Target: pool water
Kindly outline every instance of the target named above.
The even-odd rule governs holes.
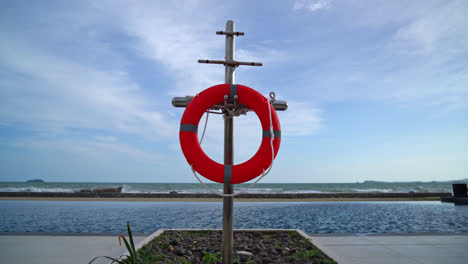
[[[278,202],[243,202],[234,204],[234,229],[266,228],[301,229],[308,233],[403,233],[426,232],[468,232],[468,206],[455,206],[451,204],[436,202]],[[0,201],[0,232],[55,232],[78,233],[125,233],[126,229],[125,222],[130,221],[133,232],[150,233],[162,228],[200,228],[205,229],[222,228],[222,203],[218,202],[93,202],[73,201]]]

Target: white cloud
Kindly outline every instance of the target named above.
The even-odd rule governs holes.
[[[114,142],[118,141],[118,138],[113,136],[95,136],[96,140],[104,142]]]
[[[224,26],[219,24],[213,17],[205,15],[206,11],[203,5],[192,2],[179,3],[175,2],[167,2],[163,4],[150,1],[143,4],[136,4],[128,5],[124,3],[120,5],[112,4],[111,15],[117,17],[116,26],[132,37],[135,50],[143,57],[152,60],[158,64],[164,66],[175,85],[167,90],[171,96],[177,96],[192,95],[215,84],[224,82],[222,65],[201,65],[197,63],[197,59],[224,59],[224,38],[215,34],[215,30],[221,30]],[[109,5],[100,7],[104,13],[109,13]],[[158,15],[155,15],[154,10],[158,10]]]
[[[387,82],[394,87],[391,91],[390,96],[397,101],[410,105],[416,102],[420,104],[434,106],[444,110],[461,108],[468,106],[468,71],[466,67],[466,58],[468,54],[468,18],[466,14],[468,6],[466,1],[451,1],[444,4],[412,19],[398,28],[387,47],[389,56],[397,56],[402,60],[407,61],[406,68],[396,68],[394,76],[388,75]]]
[[[169,106],[161,108],[154,99],[147,96],[148,92],[136,82],[125,69],[126,61],[113,50],[100,36],[111,33],[123,34],[129,37],[123,45],[130,45],[142,58],[152,60],[154,67],[162,66],[173,81],[174,85],[157,89],[156,94],[166,92],[175,96],[193,94],[215,84],[223,82],[223,68],[219,65],[201,65],[196,62],[197,58],[224,59],[224,37],[215,35],[215,30],[222,30],[224,26],[217,19],[204,16],[204,6],[194,3],[164,3],[148,2],[132,4],[113,2],[93,2],[91,6],[80,7],[87,17],[79,17],[69,14],[62,16],[54,13],[45,20],[55,20],[59,15],[66,23],[47,23],[43,35],[34,48],[28,44],[35,35],[23,34],[13,34],[11,30],[0,37],[2,65],[7,71],[1,81],[2,89],[0,93],[4,101],[0,108],[0,115],[3,123],[24,123],[42,135],[35,138],[37,144],[59,145],[60,138],[75,139],[83,144],[73,144],[69,141],[61,143],[64,149],[93,151],[92,148],[122,153],[126,152],[137,157],[152,156],[126,144],[121,132],[151,142],[169,138],[168,147],[173,150],[177,136],[178,117]],[[236,161],[245,161],[256,152],[261,140],[261,131],[258,118],[252,112],[246,117],[236,118]],[[288,136],[299,136],[313,133],[319,127],[320,119],[315,119],[316,112],[298,103],[304,114],[288,114],[283,126]],[[277,49],[252,44],[249,48],[238,48],[235,59],[251,61],[272,62],[284,59],[285,55]],[[222,162],[223,122],[212,115],[204,145],[208,154],[213,155],[217,161]],[[88,61],[71,54],[57,52],[49,48],[62,42],[69,42],[77,49],[77,54],[88,54]],[[74,134],[78,130],[100,130],[97,136],[91,131],[79,132],[92,138],[85,142]],[[95,65],[89,62],[104,61],[109,59],[113,62]],[[78,46],[75,39],[83,39]],[[24,77],[17,78],[18,73]]]
[[[255,154],[259,147],[262,139],[262,131],[259,119],[253,112],[249,112],[247,115],[234,118],[234,150],[235,164],[243,162],[249,159]],[[224,144],[224,121],[221,115],[210,114],[206,131],[202,144],[202,148],[209,157],[219,163],[223,163],[223,158],[224,152],[223,148]],[[199,124],[199,138],[201,138],[202,133],[205,122],[205,116],[203,116]]]
[[[17,139],[2,144],[2,157],[9,161],[9,164],[1,167],[3,177],[13,181],[39,175],[44,179],[50,181],[89,181],[93,182],[106,181],[110,182],[127,181],[135,182],[142,181],[163,181],[164,179],[158,169],[167,165],[168,160],[173,161],[165,155],[142,149],[137,146],[120,142],[105,142],[85,139],[66,135],[62,137],[40,137],[30,136]],[[14,151],[10,152],[13,147]]]
[[[306,9],[312,12],[317,11],[323,9],[327,9],[331,7],[331,0],[298,0],[294,2],[293,7],[295,10]]]
[[[235,58],[237,61],[252,62],[258,62],[263,63],[263,67],[253,66],[246,66],[237,68],[236,72],[242,71],[247,73],[252,72],[256,72],[253,70],[261,70],[266,69],[272,66],[278,67],[283,63],[292,59],[288,57],[286,52],[275,48],[272,48],[267,45],[249,45],[248,49],[246,48],[236,48]]]
[[[150,1],[128,5],[124,3],[112,1],[110,5],[98,5],[98,10],[107,16],[114,17],[114,25],[132,38],[131,43],[137,54],[154,62],[156,66],[162,66],[171,80],[171,87],[165,87],[171,96],[193,95],[216,84],[224,83],[224,67],[219,65],[198,64],[197,59],[206,59],[223,60],[225,55],[225,37],[214,33],[218,30],[225,30],[224,20],[220,22],[217,18],[225,15],[227,9],[202,2],[192,1],[180,3],[174,2],[157,3]],[[260,46],[250,42],[247,47],[236,46],[235,59],[242,61],[254,61],[272,64],[285,59],[284,53],[277,49],[264,45]],[[211,13],[216,13],[216,16],[206,16],[207,10]],[[243,71],[246,67],[241,67],[237,71]],[[158,10],[158,15],[155,15],[154,10]],[[248,38],[248,35],[239,38]]]
[[[468,53],[468,6],[466,1],[444,1],[412,2],[404,3],[396,1],[376,1],[371,4],[357,1],[348,2],[334,2],[333,19],[339,19],[333,22],[327,31],[323,38],[331,43],[318,51],[313,49],[301,50],[301,54],[312,54],[303,71],[296,71],[291,83],[296,87],[314,87],[305,96],[319,102],[351,101],[384,102],[404,107],[419,108],[431,108],[437,111],[444,112],[449,109],[459,109],[468,106],[468,74],[466,64]],[[339,37],[342,42],[337,44],[336,38],[343,33],[346,37]]]
[[[161,113],[153,110],[154,104],[147,99],[139,86],[129,78],[127,73],[120,71],[105,71],[82,65],[73,62],[50,54],[46,51],[26,47],[18,40],[4,36],[0,40],[2,44],[2,50],[0,54],[2,60],[1,64],[8,73],[0,82],[3,88],[0,92],[4,101],[0,108],[0,115],[4,122],[34,124],[34,128],[51,132],[58,131],[64,131],[68,128],[97,129],[127,133],[153,139],[155,135],[162,137],[172,137],[171,130],[176,129],[176,124],[172,123]],[[16,77],[22,74],[22,78]]]
[[[324,127],[322,115],[320,110],[310,105],[310,103],[306,102],[288,101],[288,110],[284,112],[279,112],[279,115],[283,132],[282,133],[285,137],[306,136],[312,135],[318,132],[318,131]]]
[[[399,50],[397,51],[419,54],[438,53],[450,56],[466,53],[468,49],[468,18],[466,14],[468,7],[464,1],[452,1],[443,6],[425,13],[425,14],[417,17],[406,24],[399,28],[394,37],[391,47]]]

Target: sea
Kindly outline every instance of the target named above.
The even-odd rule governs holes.
[[[248,193],[358,193],[375,192],[380,193],[437,192],[452,192],[452,182],[387,182],[365,181],[354,183],[259,183],[249,189]],[[101,188],[109,188],[122,187],[122,193],[167,193],[173,191],[180,193],[208,193],[209,191],[202,185],[198,183],[118,183],[68,182],[49,182],[43,183],[21,182],[0,182],[0,192],[63,192],[68,193]],[[208,187],[220,191],[224,190],[222,184],[212,183],[207,183]],[[234,186],[235,191],[240,191],[249,186],[251,184],[238,184]]]

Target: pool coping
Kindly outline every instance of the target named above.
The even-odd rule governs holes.
[[[305,233],[310,236],[319,237],[334,237],[353,236],[357,237],[368,236],[449,236],[459,236],[468,235],[468,232],[417,232],[413,233]],[[0,232],[0,236],[71,236],[107,236],[111,237],[114,236],[118,237],[124,233],[111,232],[109,233],[98,233],[58,232]],[[233,231],[238,231],[263,230],[267,231],[274,230],[301,230],[299,229],[236,229]],[[155,233],[146,233],[132,232],[134,237],[146,237],[150,236]],[[163,229],[166,230],[222,230],[220,229]]]
[[[347,233],[341,233],[319,234],[315,233],[311,234],[308,234],[303,231],[299,229],[234,229],[234,231],[294,231],[312,243],[315,247],[319,248],[322,252],[330,258],[336,261],[335,257],[330,256],[321,246],[313,242],[313,237],[352,237],[393,236],[464,236],[468,235],[468,233],[460,233],[462,232],[452,233],[447,232],[441,233],[434,232],[422,233],[375,233],[369,234]],[[162,234],[166,231],[222,231],[222,229],[159,229],[135,245],[135,248],[137,251],[154,239]],[[114,258],[117,258],[124,255],[129,255],[128,250],[118,250],[112,252],[110,256]],[[107,263],[110,264],[114,262],[110,261]]]
[[[137,251],[154,239],[162,234],[166,231],[222,231],[222,229],[160,229],[155,232],[149,236],[144,239],[135,246],[135,250]],[[320,248],[312,242],[312,238],[306,233],[299,229],[235,229],[232,231],[253,231],[251,232],[260,231],[262,232],[267,231],[292,231],[296,232],[303,237],[309,241],[318,248],[326,255],[330,258],[333,259]],[[123,251],[119,250],[119,252],[115,251],[110,257],[117,258],[124,255],[129,255],[128,250]],[[109,261],[108,264],[114,263],[113,261]]]

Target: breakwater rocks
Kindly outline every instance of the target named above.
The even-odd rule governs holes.
[[[448,196],[446,197],[441,197],[441,202],[454,203],[456,205],[468,205],[468,198],[466,197],[456,197]]]
[[[116,188],[104,188],[100,189],[86,190],[80,190],[80,193],[88,193],[92,192],[97,193],[121,193],[123,187],[118,187]]]
[[[56,192],[0,192],[0,197],[13,197],[36,198],[180,198],[193,199],[220,198],[218,195],[209,193],[133,193],[111,192],[76,192],[72,193]],[[255,199],[316,199],[328,198],[332,199],[339,198],[351,198],[374,199],[399,198],[438,198],[451,196],[451,193],[419,193],[413,192],[409,193],[246,193],[236,196],[236,198]]]

